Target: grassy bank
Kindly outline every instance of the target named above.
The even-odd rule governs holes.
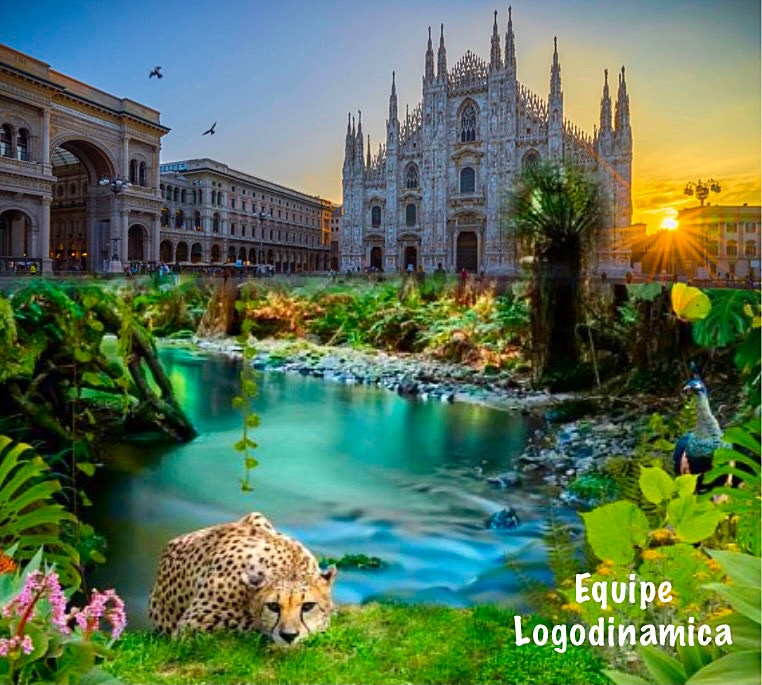
[[[128,633],[118,644],[116,660],[107,669],[125,683],[435,683],[596,684],[609,682],[599,671],[604,665],[588,649],[570,647],[564,655],[554,652],[552,645],[516,647],[512,612],[485,606],[469,610],[427,606],[400,606],[371,604],[361,607],[343,608],[333,621],[328,631],[291,650],[277,648],[259,636],[223,635],[200,635],[178,642],[148,633]]]

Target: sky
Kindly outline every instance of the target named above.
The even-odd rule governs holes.
[[[200,0],[118,3],[32,0],[10,3],[3,11],[0,41],[50,64],[52,68],[120,97],[127,97],[160,110],[163,124],[172,129],[162,142],[162,162],[206,156],[261,177],[339,202],[347,113],[362,110],[363,131],[370,134],[373,152],[384,138],[392,70],[396,71],[400,114],[420,101],[428,26],[436,36],[443,21],[449,68],[469,49],[488,61],[494,9],[504,44],[508,6],[482,0],[389,0],[370,2],[287,0]],[[519,81],[542,98],[547,99],[554,36],[558,37],[565,117],[591,135],[598,122],[604,68],[609,68],[615,98],[617,72],[625,65],[633,134],[633,222],[658,223],[673,210],[697,203],[682,192],[688,182],[714,178],[723,188],[708,201],[721,204],[760,204],[760,3],[756,0],[646,0],[515,0],[512,5]],[[153,66],[162,65],[165,79],[147,79]],[[215,136],[200,136],[214,120],[218,122]]]

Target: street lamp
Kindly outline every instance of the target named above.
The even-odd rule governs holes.
[[[696,195],[700,202],[700,206],[703,207],[705,201],[709,195],[710,191],[717,193],[721,192],[721,187],[718,182],[713,179],[710,179],[706,182],[702,182],[700,179],[696,182],[688,182],[684,190],[684,194],[690,196]]]
[[[118,224],[118,196],[128,190],[133,184],[119,176],[112,178],[105,176],[99,180],[99,185],[110,188],[114,195],[114,220],[111,239],[114,244],[110,267],[110,272],[121,271],[122,267],[117,251],[117,246],[120,239]]]

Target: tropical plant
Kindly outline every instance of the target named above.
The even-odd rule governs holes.
[[[118,682],[102,669],[99,664],[112,656],[110,647],[121,634],[126,624],[123,602],[113,590],[103,592],[93,591],[88,604],[82,608],[74,607],[67,608],[67,602],[58,574],[50,566],[42,569],[42,555],[40,550],[30,561],[22,573],[5,573],[0,576],[0,635],[0,683],[11,685],[22,683],[113,683]],[[108,624],[108,635],[102,631],[102,623]]]
[[[54,499],[55,495],[61,494],[62,487],[58,479],[52,477],[50,468],[27,444],[16,442],[6,436],[0,436],[0,548],[15,547],[15,558],[20,561],[26,561],[34,557],[37,550],[44,546],[46,559],[58,567],[62,577],[67,584],[77,586],[80,580],[78,566],[80,559],[77,550],[61,539],[61,528],[67,522],[78,524],[77,518]]]
[[[258,466],[258,461],[250,452],[259,446],[250,436],[250,431],[261,425],[259,417],[252,409],[252,401],[257,393],[257,388],[253,363],[256,352],[254,342],[250,335],[252,322],[249,320],[244,322],[241,333],[238,339],[243,349],[243,357],[241,369],[239,373],[240,392],[232,400],[233,406],[240,411],[242,419],[242,436],[234,445],[234,449],[243,456],[244,473],[241,483],[241,490],[245,492],[252,492],[251,477],[251,470]]]
[[[760,607],[761,595],[760,558],[737,553],[714,550],[706,551],[727,576],[726,581],[707,584],[705,588],[717,593],[734,608],[734,613],[724,614],[713,621],[716,626],[722,624],[730,627],[733,641],[724,651],[716,647],[697,644],[678,647],[676,657],[657,647],[644,646],[639,649],[639,654],[651,679],[647,680],[630,673],[609,669],[603,671],[617,685],[648,685],[652,683],[659,685],[744,685],[761,682],[760,662],[762,655],[760,648]]]
[[[580,346],[577,340],[583,272],[585,268],[585,259],[590,243],[605,218],[600,188],[595,180],[580,170],[555,164],[529,165],[524,172],[510,198],[513,232],[530,250],[532,257],[532,338],[533,368],[536,380],[568,372],[578,366],[580,359]]]

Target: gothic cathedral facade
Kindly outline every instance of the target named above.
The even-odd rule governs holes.
[[[348,119],[343,170],[343,213],[341,235],[341,269],[372,268],[387,271],[423,267],[429,272],[440,264],[448,270],[509,274],[517,272],[519,255],[507,232],[506,195],[525,166],[543,160],[557,160],[584,168],[598,176],[610,196],[610,220],[596,247],[596,268],[614,275],[630,268],[624,233],[631,223],[632,205],[631,192],[632,138],[624,67],[620,73],[614,115],[605,71],[599,126],[590,137],[564,118],[560,63],[554,38],[549,97],[545,101],[518,82],[513,29],[510,8],[503,56],[495,11],[489,64],[469,50],[448,72],[443,26],[440,38],[436,68],[430,28],[421,103],[399,120],[394,73],[392,79],[386,141],[373,157],[369,145],[365,151],[361,120]]]

